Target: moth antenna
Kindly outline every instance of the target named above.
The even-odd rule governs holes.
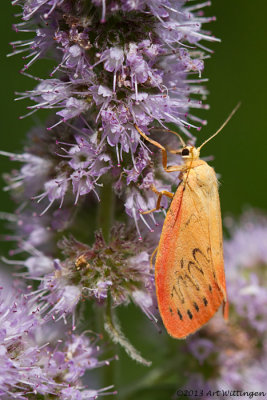
[[[183,147],[186,147],[186,144],[182,138],[180,134],[179,134],[175,131],[169,129],[163,128],[153,128],[153,131],[158,130],[163,131],[161,130],[175,134],[179,139],[181,142]]]
[[[183,147],[186,147],[186,144],[182,138],[181,135],[174,131],[167,129],[167,131],[174,134],[179,138],[181,142]]]
[[[241,104],[241,102],[240,101],[232,111],[225,121],[216,132],[205,141],[198,147],[198,151],[199,150],[208,142],[218,134],[227,124],[236,112],[240,106]]]

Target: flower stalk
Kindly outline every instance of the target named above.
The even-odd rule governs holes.
[[[110,231],[114,221],[115,199],[115,195],[113,190],[112,183],[109,179],[103,178],[102,186],[100,189],[100,196],[101,200],[98,206],[98,212],[97,223],[98,229],[101,229],[104,239],[107,244],[109,243],[110,235]]]

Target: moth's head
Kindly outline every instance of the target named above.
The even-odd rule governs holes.
[[[200,152],[199,149],[193,146],[184,146],[181,151],[181,155],[184,160],[186,161],[197,160],[199,157]]]

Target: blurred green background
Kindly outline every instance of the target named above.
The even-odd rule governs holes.
[[[202,116],[208,120],[208,124],[199,135],[199,144],[217,129],[237,103],[241,101],[242,105],[238,112],[224,130],[202,150],[202,156],[215,155],[212,164],[221,176],[220,198],[221,197],[222,216],[229,214],[239,215],[247,206],[267,210],[266,193],[266,170],[267,134],[265,113],[266,85],[266,2],[262,0],[214,0],[212,6],[205,9],[205,15],[215,15],[218,21],[205,25],[223,42],[208,44],[215,52],[207,62],[203,77],[210,78],[207,86],[210,93],[208,101],[211,107],[209,111],[202,112]],[[13,15],[16,11],[6,0],[2,3],[1,40],[1,67],[2,71],[1,98],[1,149],[7,151],[21,151],[26,133],[30,127],[46,117],[46,112],[40,111],[36,117],[19,120],[19,116],[25,114],[27,102],[22,101],[14,103],[14,92],[32,88],[35,84],[32,80],[18,73],[24,64],[19,56],[5,58],[11,50],[8,42],[22,38],[10,28],[15,21]],[[155,344],[159,338],[156,330],[143,318],[140,326],[135,326],[141,313],[131,306],[120,311],[125,332],[146,357],[153,360],[156,366],[160,363],[161,354],[167,341],[170,354],[176,346],[176,341],[162,336],[162,347],[155,353]],[[116,380],[126,384],[132,382],[143,375],[145,368],[136,366],[135,362],[129,361],[122,353],[122,360]],[[8,194],[4,192],[1,196],[1,211],[13,211],[13,205],[9,199]],[[39,76],[44,76],[49,66],[40,63],[29,71]],[[7,158],[0,157],[0,170],[1,174],[13,167]],[[163,387],[161,392],[158,387],[152,398],[157,399],[169,398],[167,389]],[[146,327],[146,335],[143,334],[144,322]],[[170,394],[174,392],[171,387]]]

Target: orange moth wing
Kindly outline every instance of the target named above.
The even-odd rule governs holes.
[[[155,280],[159,310],[164,324],[169,334],[175,338],[184,338],[197,330],[213,316],[223,302],[225,307],[227,303],[223,256],[222,228],[217,179],[214,170],[205,162],[199,159],[193,161],[189,167],[182,174],[182,180],[176,192],[166,216],[158,248],[155,266]]]

